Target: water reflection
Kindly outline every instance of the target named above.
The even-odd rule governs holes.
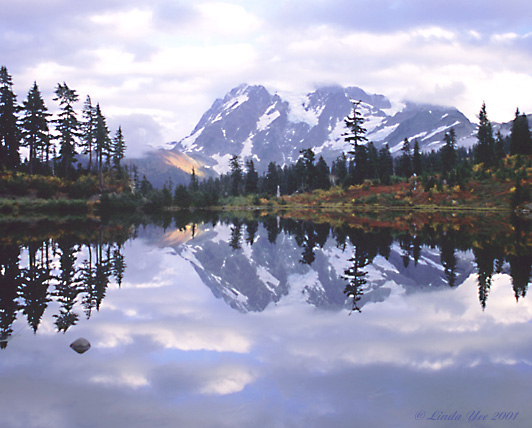
[[[485,228],[481,219],[449,218],[357,219],[351,222],[298,220],[287,216],[268,217],[243,212],[234,219],[224,213],[212,213],[199,217],[169,217],[156,224],[122,223],[39,227],[37,235],[26,228],[5,227],[1,240],[1,315],[7,338],[0,354],[0,406],[3,427],[176,427],[307,426],[311,427],[352,426],[376,427],[475,426],[492,427],[509,426],[500,421],[468,422],[427,421],[432,414],[464,414],[477,410],[492,417],[498,412],[521,412],[511,427],[527,427],[532,414],[528,409],[529,386],[532,379],[532,305],[526,295],[530,273],[529,226],[526,222],[499,222],[490,217]],[[68,345],[81,336],[91,342],[91,351],[77,356]],[[58,320],[66,314],[78,314],[77,321],[64,330]],[[25,288],[23,277],[39,278],[36,288]],[[416,420],[423,410],[426,419]]]
[[[525,297],[530,279],[532,263],[529,221],[514,219],[510,224],[502,223],[487,230],[452,217],[438,223],[427,221],[421,224],[410,223],[410,230],[394,227],[389,223],[359,226],[342,223],[338,226],[285,217],[244,215],[232,217],[225,214],[187,212],[164,220],[160,229],[137,225],[106,226],[99,224],[53,226],[54,232],[50,237],[51,224],[44,228],[46,236],[20,235],[20,230],[4,225],[3,238],[0,249],[0,346],[4,349],[13,332],[12,325],[18,313],[22,313],[33,331],[37,332],[43,314],[52,300],[59,303],[58,313],[54,314],[56,330],[64,332],[79,321],[79,314],[74,308],[78,302],[87,318],[100,307],[111,279],[122,284],[126,263],[122,249],[125,242],[141,230],[145,238],[154,233],[160,243],[194,255],[194,267],[216,296],[225,298],[232,307],[246,311],[259,311],[290,293],[291,277],[306,284],[300,288],[310,296],[307,300],[316,305],[344,305],[338,296],[341,287],[351,306],[351,310],[360,312],[365,301],[384,298],[368,275],[377,256],[391,263],[386,279],[398,280],[398,273],[414,278],[417,288],[460,285],[476,265],[479,301],[482,308],[486,308],[494,275],[504,272],[510,275],[516,300]],[[334,273],[334,260],[344,256],[348,264]],[[318,280],[313,284],[303,266],[312,269],[314,264]],[[227,236],[215,231],[217,226],[230,228]],[[397,256],[401,258],[402,266],[392,263]],[[338,252],[326,246],[331,240]],[[316,263],[317,251],[323,259]],[[473,255],[472,264],[467,255],[468,251]],[[205,239],[197,234],[203,234],[210,229]]]
[[[26,318],[28,324],[36,334],[44,313],[51,301],[59,303],[58,313],[54,314],[56,331],[65,332],[79,321],[79,315],[73,308],[79,303],[88,320],[94,309],[99,310],[111,278],[121,285],[126,265],[122,251],[122,244],[131,236],[128,232],[113,227],[105,228],[101,225],[87,223],[80,228],[80,224],[62,225],[43,225],[44,229],[40,230],[41,236],[22,234],[17,225],[4,225],[3,238],[0,244],[0,347],[5,348],[13,332],[12,325],[20,311]],[[48,235],[53,228],[52,238]]]

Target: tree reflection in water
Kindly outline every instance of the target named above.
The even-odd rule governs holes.
[[[340,277],[345,281],[344,293],[352,311],[361,312],[361,300],[371,282],[368,275],[368,268],[377,256],[389,258],[394,244],[399,247],[403,266],[418,265],[423,248],[439,251],[444,280],[450,287],[457,286],[457,252],[470,252],[477,269],[479,303],[482,309],[486,309],[494,274],[504,272],[510,275],[516,300],[526,296],[532,270],[532,235],[530,221],[517,218],[500,222],[485,221],[489,227],[479,225],[479,220],[450,217],[436,222],[430,218],[426,221],[405,223],[385,221],[336,222],[298,220],[285,216],[259,215],[255,213],[240,213],[192,212],[184,211],[156,223],[160,227],[192,230],[192,239],[203,224],[229,224],[231,232],[227,244],[234,251],[243,251],[243,245],[252,246],[258,242],[259,226],[266,231],[268,242],[273,245],[281,234],[292,237],[297,248],[301,249],[300,264],[309,266],[316,262],[316,252],[322,250],[329,239],[333,239],[339,249],[350,254],[348,266]],[[121,286],[127,264],[123,254],[123,245],[144,225],[120,222],[108,226],[88,221],[84,224],[40,224],[30,230],[24,225],[0,225],[2,236],[0,243],[0,347],[4,349],[13,333],[13,324],[20,313],[35,334],[51,301],[59,303],[58,313],[53,315],[57,332],[65,332],[79,321],[80,315],[76,310],[80,305],[87,319],[100,308],[111,280]]]
[[[79,225],[55,225],[53,233],[57,237],[22,235],[16,227],[6,227],[0,247],[0,347],[5,348],[13,331],[12,326],[20,311],[25,316],[30,327],[36,333],[49,303],[53,301],[60,303],[59,313],[53,315],[57,332],[65,332],[79,321],[79,314],[75,312],[74,307],[80,299],[88,319],[93,309],[99,309],[112,276],[120,286],[126,266],[122,252],[122,245],[130,236],[119,228],[115,230],[101,226],[88,225],[88,230],[80,232]],[[23,253],[27,258],[27,262],[23,262]],[[44,235],[48,235],[48,230],[44,230]],[[114,236],[108,236],[111,232]]]

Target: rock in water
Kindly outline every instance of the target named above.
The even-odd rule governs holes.
[[[71,348],[78,353],[81,354],[87,351],[91,347],[90,343],[87,339],[83,338],[79,338],[70,344]]]

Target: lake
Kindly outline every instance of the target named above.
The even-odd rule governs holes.
[[[0,407],[3,428],[124,427],[420,427],[529,427],[532,417],[530,386],[532,382],[532,306],[528,291],[532,262],[532,228],[528,220],[485,214],[477,216],[450,214],[368,214],[343,218],[330,214],[267,215],[259,212],[234,213],[179,213],[152,221],[119,219],[102,222],[90,219],[59,223],[44,220],[30,224],[0,224]],[[69,347],[78,337],[89,340],[91,347],[81,355]]]

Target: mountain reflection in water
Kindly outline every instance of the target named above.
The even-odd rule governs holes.
[[[493,417],[495,412],[521,412],[511,427],[525,426],[531,415],[524,401],[530,380],[532,308],[526,297],[532,266],[531,228],[527,220],[447,216],[425,218],[411,217],[395,221],[369,216],[348,222],[299,220],[285,216],[264,216],[257,213],[181,213],[153,224],[129,222],[72,224],[2,225],[0,247],[0,392],[5,399],[0,409],[7,417],[4,427],[78,426],[75,419],[82,414],[89,426],[244,426],[261,421],[261,426],[344,426],[347,418],[359,418],[362,426],[425,426],[433,421],[416,421],[417,411],[441,415],[479,410]],[[88,337],[92,351],[82,356],[63,352],[76,337]],[[26,416],[19,400],[28,393],[34,409]],[[83,399],[103,410],[96,415],[81,405]],[[501,426],[498,420],[467,423],[471,426]],[[63,405],[78,395],[80,403],[67,410]]]

